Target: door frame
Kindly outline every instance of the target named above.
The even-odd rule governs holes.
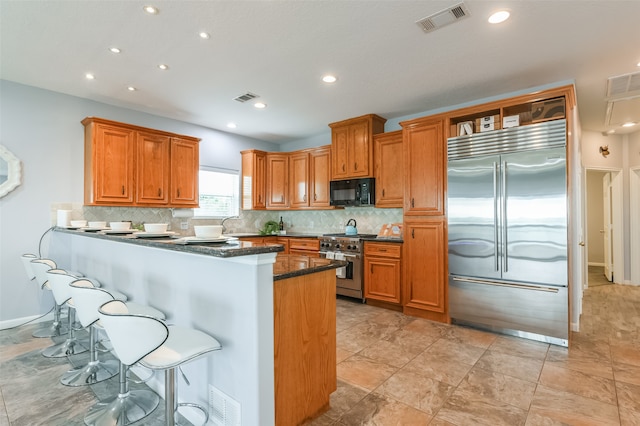
[[[623,170],[618,168],[585,167],[582,179],[583,214],[584,220],[582,224],[582,232],[585,240],[586,250],[588,250],[588,238],[587,227],[589,222],[587,208],[586,210],[588,196],[587,179],[588,171],[612,172],[612,177],[611,183],[612,207],[613,244],[612,248],[614,263],[613,267],[614,283],[621,283],[624,278],[624,244],[622,232],[624,223],[623,220]],[[584,259],[582,266],[584,279],[583,288],[588,288],[588,254]]]
[[[630,201],[630,249],[630,259],[640,259],[640,166],[636,167],[630,168],[629,173]],[[631,262],[630,269],[631,269],[630,282],[628,284],[640,286],[640,262]]]

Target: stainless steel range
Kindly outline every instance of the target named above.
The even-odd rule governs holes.
[[[375,234],[360,234],[356,235],[336,234],[324,234],[320,239],[320,256],[324,258],[333,258],[348,261],[348,266],[338,269],[336,273],[337,279],[337,294],[360,299],[364,302],[363,275],[363,246],[361,238],[375,237]]]

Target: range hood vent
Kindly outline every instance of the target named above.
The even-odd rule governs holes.
[[[243,103],[259,97],[259,95],[254,94],[250,92],[246,92],[246,93],[241,95],[234,98],[232,99],[234,100]]]
[[[460,3],[451,7],[421,19],[415,22],[426,32],[431,32],[469,16],[470,14],[468,9],[464,3]]]

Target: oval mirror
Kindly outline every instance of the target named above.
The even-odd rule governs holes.
[[[11,152],[2,145],[0,145],[0,197],[3,197],[18,186],[21,184],[21,163]]]

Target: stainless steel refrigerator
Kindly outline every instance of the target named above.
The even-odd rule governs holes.
[[[566,120],[547,122],[448,139],[448,247],[450,316],[454,322],[565,346],[569,343],[568,308]]]

